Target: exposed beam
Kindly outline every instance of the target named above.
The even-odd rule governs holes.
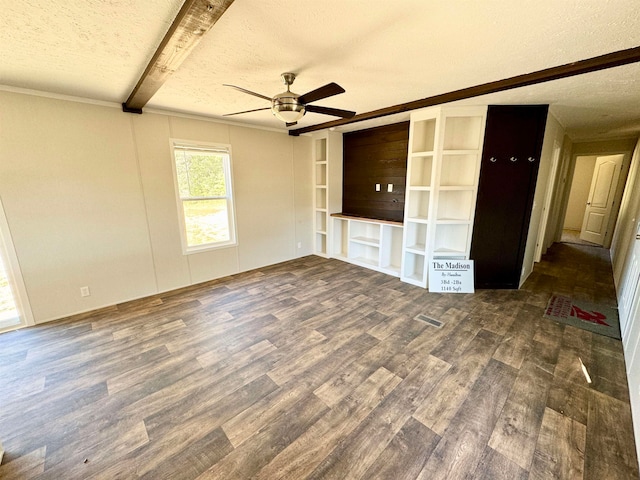
[[[234,0],[186,0],[145,70],[129,97],[123,105],[123,111],[134,113],[142,113],[142,109],[156,92],[177,69],[203,37],[224,13]]]
[[[301,134],[377,118],[446,103],[488,94],[569,77],[633,63],[640,62],[640,46],[550,68],[497,81],[487,83],[421,99],[356,115],[349,119],[341,119],[301,128],[289,130],[289,135],[297,136]]]

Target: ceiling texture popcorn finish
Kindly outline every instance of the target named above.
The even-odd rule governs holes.
[[[222,84],[239,85],[257,92],[274,92],[281,88],[280,73],[296,72],[296,91],[305,92],[335,80],[347,93],[326,100],[326,107],[368,112],[640,46],[640,4],[635,0],[552,0],[512,2],[508,0],[469,1],[379,0],[300,0],[293,5],[286,0],[235,0],[180,66],[144,107],[223,118],[223,114],[264,107],[260,99],[238,94]],[[127,99],[180,9],[183,0],[54,0],[47,2],[0,0],[0,84],[5,88],[21,88],[122,104]],[[640,133],[640,63],[627,65],[469,99],[459,103],[550,103],[550,109],[574,140],[621,137]],[[236,118],[232,121],[285,130],[281,120],[257,111]],[[388,117],[337,127],[340,132],[408,119],[408,112]],[[293,128],[306,127],[326,122],[325,115],[309,112]]]

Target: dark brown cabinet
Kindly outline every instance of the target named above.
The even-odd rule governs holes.
[[[548,105],[529,106],[489,106],[482,157],[470,258],[474,261],[476,288],[517,289],[519,285],[538,172]]]

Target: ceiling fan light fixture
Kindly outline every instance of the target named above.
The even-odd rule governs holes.
[[[318,106],[310,103],[345,92],[344,89],[334,82],[330,83],[301,95],[295,93],[290,91],[290,87],[296,77],[296,74],[288,72],[281,75],[283,82],[286,86],[287,90],[272,97],[251,91],[241,87],[229,84],[224,84],[224,86],[230,87],[247,94],[269,101],[272,105],[269,107],[261,108],[226,114],[223,116],[228,116],[249,113],[262,110],[271,110],[274,116],[285,123],[287,127],[294,125],[305,115],[306,111],[310,112],[347,118],[351,118],[356,115],[356,112],[334,108]]]
[[[285,123],[294,123],[301,119],[305,113],[305,106],[298,102],[298,95],[288,92],[283,93],[275,96],[272,101],[271,109],[274,116]]]

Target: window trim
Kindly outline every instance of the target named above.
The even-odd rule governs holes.
[[[180,233],[182,254],[187,255],[236,246],[238,245],[237,238],[234,194],[233,179],[233,166],[231,144],[214,143],[170,138],[170,151],[173,179],[176,209]],[[182,148],[190,150],[204,150],[202,151],[223,153],[228,156],[225,162],[225,184],[227,192],[227,196],[200,197],[182,198],[180,194],[175,153],[177,148]],[[188,246],[187,240],[183,201],[223,199],[224,198],[227,202],[227,215],[229,226],[230,239],[226,241],[211,243],[195,246]]]

